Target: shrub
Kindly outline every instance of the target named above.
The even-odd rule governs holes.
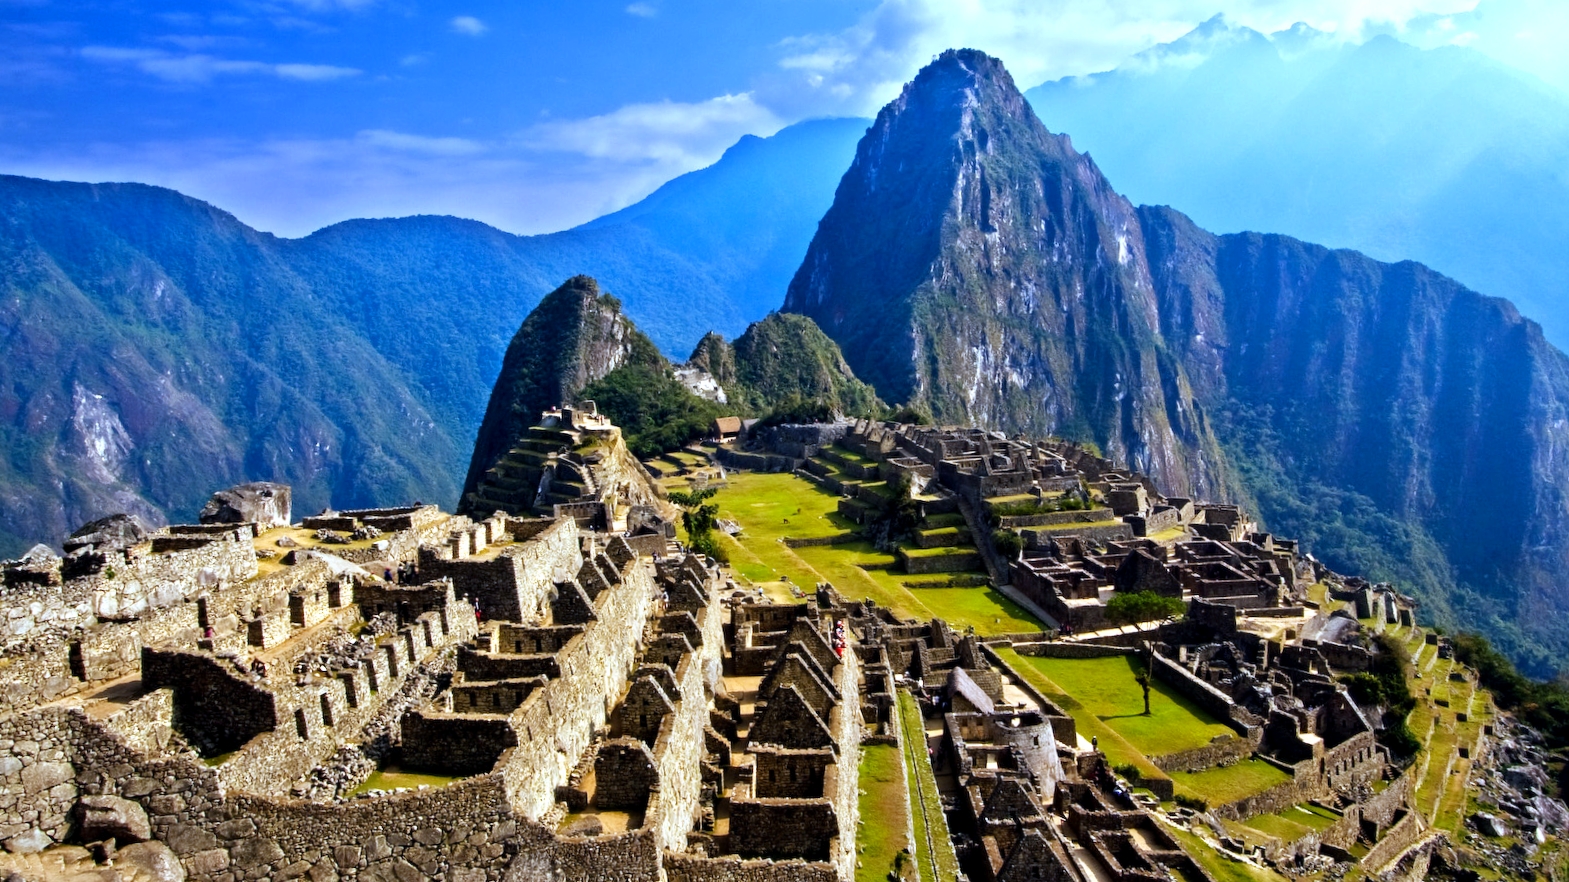
[[[1024,539],[1020,534],[1011,530],[1000,529],[994,531],[992,535],[993,545],[1004,558],[1011,560],[1017,557],[1024,548]]]
[[[1118,592],[1107,602],[1105,614],[1107,621],[1113,624],[1135,624],[1169,618],[1176,618],[1184,614],[1186,607],[1180,598],[1163,596],[1150,591],[1141,591],[1132,593]]]
[[[1197,811],[1203,812],[1208,810],[1208,805],[1206,800],[1185,794],[1175,794],[1174,799],[1177,805]]]

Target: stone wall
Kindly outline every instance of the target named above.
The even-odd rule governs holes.
[[[1185,771],[1202,771],[1225,763],[1246,759],[1254,753],[1258,745],[1254,739],[1233,735],[1218,735],[1206,746],[1175,753],[1151,757],[1151,762],[1164,772]],[[1262,730],[1254,730],[1261,734]]]
[[[486,773],[493,769],[505,751],[516,746],[516,736],[505,715],[442,714],[425,711],[412,711],[401,718],[402,746],[399,756],[402,767],[415,771],[458,776]]]
[[[1250,727],[1244,717],[1247,712],[1238,707],[1231,697],[1193,675],[1187,668],[1158,653],[1151,653],[1153,675],[1221,721],[1230,725],[1241,734],[1247,735]]]
[[[1054,658],[1069,658],[1082,659],[1129,655],[1134,654],[1138,651],[1130,647],[1101,645],[1064,641],[1014,642],[1011,647],[1020,655]]]
[[[824,862],[808,862],[800,860],[746,860],[733,857],[711,858],[686,854],[667,854],[664,860],[667,882],[844,882],[832,866]]]
[[[556,787],[565,784],[578,759],[589,745],[594,731],[606,723],[609,700],[622,692],[636,660],[639,641],[651,610],[654,587],[650,564],[638,560],[625,567],[622,583],[603,591],[593,603],[597,620],[556,656],[561,675],[530,695],[510,719],[520,743],[501,764],[515,808],[527,818],[540,818],[554,805]]]
[[[199,632],[194,605],[187,602],[201,592],[197,575],[206,569],[215,587],[255,576],[257,566],[249,525],[242,525],[204,536],[199,546],[158,554],[151,553],[151,541],[132,548],[124,555],[113,555],[103,570],[58,586],[18,585],[3,588],[6,610],[0,634],[6,641],[6,690],[0,690],[0,712],[22,710],[77,692],[93,683],[115,679],[136,670],[142,646],[179,638],[193,642]]]
[[[577,526],[570,517],[557,520],[522,543],[501,549],[494,558],[483,560],[465,557],[449,558],[428,547],[421,550],[420,579],[451,578],[457,595],[471,598],[489,618],[522,621],[540,618],[546,610],[556,571],[575,574],[581,565]]]

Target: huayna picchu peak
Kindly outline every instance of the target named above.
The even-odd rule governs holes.
[[[939,420],[1079,439],[1150,474],[1173,490],[1252,503],[1270,526],[1301,536],[1320,559],[1409,584],[1441,622],[1486,621],[1514,655],[1541,676],[1556,670],[1569,644],[1569,621],[1551,612],[1569,603],[1569,530],[1569,465],[1562,436],[1569,409],[1569,361],[1505,301],[1484,297],[1415,263],[1390,264],[1273,235],[1210,235],[1170,207],[1133,207],[1068,140],[1045,129],[996,58],[967,50],[945,52],[880,112],[857,150],[786,297],[785,310],[810,316],[841,346],[851,367],[886,400],[925,406]]]
[[[862,142],[787,294],[784,310],[810,316],[841,345],[857,375],[873,385],[884,399],[927,407],[939,422],[974,422],[1012,432],[1060,433],[1089,440],[1186,492],[1214,495],[1225,486],[1213,440],[1180,369],[1160,346],[1159,308],[1143,250],[1135,208],[1115,194],[1091,162],[1040,123],[1000,62],[977,51],[946,51],[882,110]]]

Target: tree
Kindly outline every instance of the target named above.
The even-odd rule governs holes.
[[[908,473],[901,473],[889,486],[890,492],[871,514],[863,528],[863,532],[879,550],[891,552],[904,540],[913,535],[921,520],[921,509],[912,494],[912,482]]]
[[[1185,611],[1185,605],[1180,598],[1164,596],[1150,591],[1134,592],[1117,592],[1106,604],[1105,616],[1107,621],[1113,624],[1136,624],[1163,619],[1180,617]]]
[[[705,502],[716,494],[718,488],[704,488],[691,491],[673,491],[668,494],[669,500],[682,508],[682,525],[687,535],[688,545],[692,550],[725,563],[729,557],[713,533],[719,510],[718,504]]]

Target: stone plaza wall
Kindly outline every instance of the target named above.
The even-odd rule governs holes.
[[[123,555],[112,555],[101,571],[54,586],[23,584],[0,589],[6,608],[0,634],[5,643],[7,689],[0,691],[0,712],[18,711],[80,691],[93,682],[111,680],[135,671],[142,646],[162,642],[181,635],[193,641],[198,633],[194,610],[187,602],[201,592],[197,575],[205,570],[216,586],[252,578],[258,569],[249,525],[240,525],[219,533],[203,535],[198,546],[154,554],[151,541],[134,547]]]

